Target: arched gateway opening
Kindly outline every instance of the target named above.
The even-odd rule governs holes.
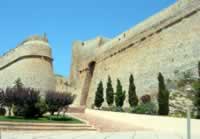
[[[86,76],[84,82],[83,89],[82,87],[81,97],[80,104],[81,106],[85,106],[87,102],[87,99],[90,86],[93,75],[93,74],[95,67],[96,63],[97,62],[93,61],[88,64],[88,68],[86,72]]]

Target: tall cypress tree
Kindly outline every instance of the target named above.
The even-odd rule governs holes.
[[[129,80],[129,85],[128,96],[129,94],[128,99],[129,103],[131,107],[137,106],[138,102],[138,98],[136,94],[136,88],[134,82],[134,78],[132,74],[131,73]]]
[[[115,98],[115,102],[117,107],[122,107],[124,103],[125,97],[125,90],[124,92],[121,84],[121,83],[119,79],[117,79],[117,84]]]
[[[95,95],[95,106],[99,109],[102,105],[103,101],[104,103],[103,92],[103,84],[101,80],[100,83],[98,85]]]
[[[159,115],[168,115],[169,111],[169,92],[166,88],[163,75],[160,73],[159,73],[158,77],[159,85],[158,100],[159,109],[158,112]]]
[[[113,105],[114,97],[114,93],[112,85],[112,81],[110,76],[108,76],[107,86],[106,91],[106,100],[108,105],[111,106]]]
[[[194,104],[196,106],[197,112],[196,118],[200,119],[200,62],[198,62],[198,71],[199,75],[198,82],[198,86],[195,88],[196,92],[195,90]]]

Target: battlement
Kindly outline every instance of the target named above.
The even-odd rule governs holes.
[[[40,90],[42,94],[43,93],[48,90],[55,90],[56,82],[55,77],[53,71],[52,57],[51,53],[51,49],[49,46],[48,41],[46,37],[37,36],[33,36],[28,38],[19,45],[13,49],[12,49],[0,57],[0,77],[2,77],[0,83],[0,88],[4,89],[7,87],[12,86],[15,80],[19,78],[21,79],[25,86],[34,88]]]
[[[128,30],[124,32],[112,39],[103,44],[99,48],[96,52],[95,51],[94,48],[90,48],[91,52],[92,51],[96,53],[92,55],[84,61],[82,61],[80,67],[82,67],[82,69],[86,69],[88,67],[88,63],[92,61],[96,61],[97,63],[105,60],[117,54],[122,52],[131,47],[135,47],[138,45],[137,44],[141,43],[152,36],[161,32],[170,27],[195,14],[200,11],[200,1],[198,0],[182,0],[177,2],[168,8],[167,8],[161,12],[151,17],[145,21]]]
[[[45,57],[50,60],[52,60],[51,51],[51,50],[48,43],[48,39],[43,37],[34,35],[35,36],[30,37],[21,43],[16,48],[12,49],[4,54],[0,58],[0,70],[5,68],[9,66],[9,65],[14,63],[20,59],[22,58],[35,57]]]
[[[105,86],[109,75],[113,81],[113,86],[116,86],[116,79],[120,79],[123,87],[127,90],[129,83],[128,78],[132,73],[135,79],[135,83],[137,87],[138,96],[144,95],[145,93],[154,94],[157,92],[157,74],[161,71],[166,78],[173,79],[174,75],[174,71],[181,71],[179,72],[192,71],[197,76],[197,64],[200,58],[199,56],[200,48],[199,46],[200,42],[199,35],[200,37],[200,28],[199,24],[200,20],[200,0],[179,0],[173,5],[132,28],[118,35],[114,38],[99,46],[82,47],[79,49],[81,47],[73,47],[73,49],[78,51],[73,51],[72,65],[71,70],[70,80],[76,88],[78,88],[76,93],[82,93],[78,100],[80,105],[86,105],[90,107],[94,100],[94,93],[97,87],[97,85],[101,80]]]

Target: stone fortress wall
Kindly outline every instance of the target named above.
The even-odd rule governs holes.
[[[159,72],[162,72],[166,78],[173,79],[175,71],[192,71],[197,75],[197,64],[200,59],[200,25],[199,27],[200,19],[200,0],[180,0],[173,5],[133,28],[121,34],[113,39],[108,39],[100,37],[86,42],[76,41],[73,45],[73,54],[70,79],[71,85],[76,89],[75,93],[77,94],[76,105],[85,105],[89,107],[93,104],[95,92],[99,81],[102,80],[104,84],[104,88],[105,90],[108,75],[110,75],[112,79],[114,90],[116,86],[116,78],[120,79],[125,90],[128,91],[129,77],[132,72],[134,76],[137,89],[137,94],[140,96],[144,94],[156,94],[158,87],[157,76]]]
[[[49,90],[55,90],[56,86],[56,80],[53,71],[52,58],[51,51],[47,38],[38,36],[32,36],[24,41],[19,45],[15,48],[6,53],[2,56],[0,58],[0,78],[1,76],[0,84],[0,88],[4,89],[9,86],[13,86],[15,81],[19,78],[20,78],[25,86],[34,88],[38,89],[42,92]]]

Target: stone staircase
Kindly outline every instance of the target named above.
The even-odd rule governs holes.
[[[46,131],[44,130],[49,131],[95,131],[97,130],[93,127],[87,124],[72,124],[56,123],[33,123],[11,122],[0,122],[0,130],[14,130],[31,131],[37,131],[39,130]]]

